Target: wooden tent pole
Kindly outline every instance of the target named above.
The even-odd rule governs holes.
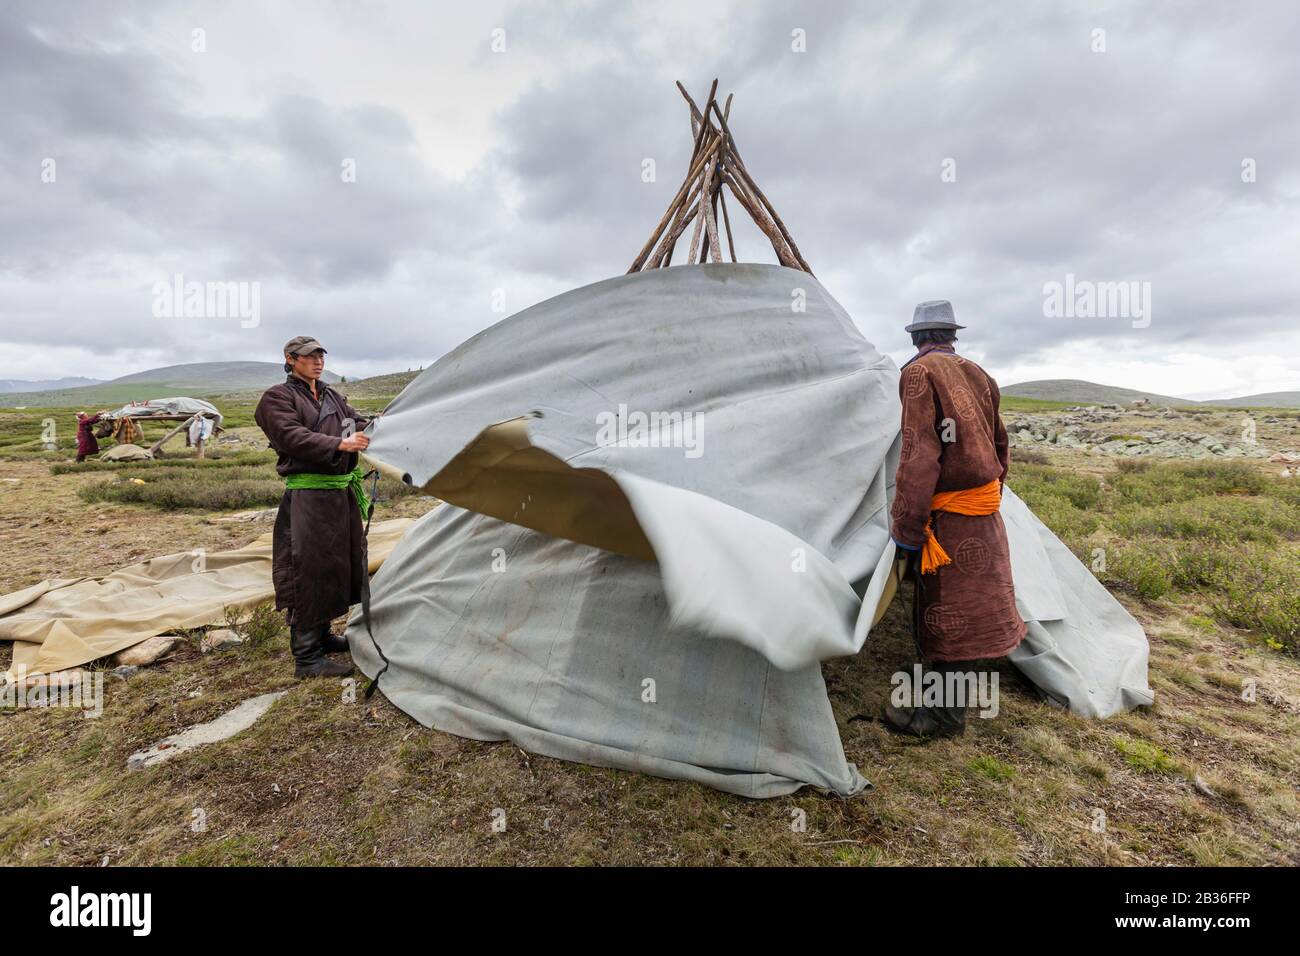
[[[719,120],[724,135],[728,142],[730,155],[735,159],[734,166],[741,177],[770,215],[803,270],[813,274],[811,269],[801,255],[795,242],[771,203],[748,173],[728,126],[726,118],[718,108],[715,102],[712,107]]]
[[[725,230],[731,262],[738,262],[724,184],[770,242],[781,265],[813,274],[780,215],[746,168],[728,125],[733,94],[728,94],[723,105],[716,100],[718,81],[715,77],[702,110],[679,80],[676,84],[690,111],[693,146],[687,175],[656,228],[628,270],[629,274],[647,268],[662,268],[671,265],[677,243],[688,227],[694,225],[686,262],[722,262],[721,232]],[[719,230],[719,208],[723,227]]]
[[[713,139],[709,146],[696,161],[657,227],[629,270],[629,273],[638,272],[673,215],[674,211],[687,195],[695,180],[703,169],[705,164],[719,148],[722,142],[722,136]]]
[[[196,413],[169,432],[151,446],[148,452],[152,455],[157,455],[165,443],[180,432],[188,427],[198,413]]]
[[[691,211],[678,222],[670,233],[665,235],[658,254],[663,258],[665,266],[670,259],[676,243],[692,220],[698,212],[698,202],[691,206]]]
[[[721,211],[728,243],[731,260],[733,263],[737,261],[733,238],[724,193],[720,187],[717,192],[721,205]]]
[[[707,250],[714,262],[721,262],[721,252],[717,226],[712,206],[714,194],[713,181],[717,160],[706,171],[705,177],[701,190],[701,200],[702,218],[707,234]],[[705,251],[701,250],[701,260]]]
[[[667,233],[674,236],[672,241],[675,245],[677,232],[675,230],[676,225],[684,219],[687,225],[694,214],[686,210],[695,208],[692,204],[691,196],[687,195],[677,206],[677,213],[672,226]],[[662,267],[671,262],[673,244],[668,244],[666,259],[664,253],[664,244],[661,242],[649,259],[650,267]],[[711,148],[717,148],[721,142],[721,138],[719,134],[711,143]]]
[[[786,245],[778,229],[761,208],[753,204],[752,200],[743,188],[739,187],[735,179],[728,175],[727,182],[736,198],[750,215],[772,244],[779,261],[784,265],[797,269],[801,267]]]

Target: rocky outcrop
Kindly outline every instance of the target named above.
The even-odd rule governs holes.
[[[1199,459],[1216,457],[1229,458],[1267,458],[1271,451],[1257,441],[1247,440],[1238,420],[1206,422],[1222,426],[1217,434],[1172,429],[1165,424],[1185,417],[1174,409],[1134,411],[1111,405],[1096,406],[1069,406],[1058,415],[1009,412],[1004,415],[1011,444],[1018,447],[1074,448],[1096,454],[1132,457],[1144,456]],[[1133,419],[1153,419],[1152,423],[1136,430],[1126,431],[1121,419],[1127,420],[1129,430],[1134,427]]]

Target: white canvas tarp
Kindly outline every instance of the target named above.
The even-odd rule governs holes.
[[[211,420],[218,426],[222,424],[223,417],[216,407],[204,400],[184,396],[153,399],[131,403],[111,412],[105,417],[115,419],[128,417],[139,419],[161,416],[167,417],[201,415]]]
[[[424,372],[396,399],[373,431],[372,461],[457,506],[436,509],[416,524],[372,583],[371,639],[355,614],[348,631],[357,662],[395,704],[428,726],[480,739],[511,739],[524,748],[557,757],[695,780],[748,796],[774,796],[809,784],[848,795],[866,784],[845,758],[818,661],[858,651],[894,588],[887,515],[900,440],[896,366],[863,338],[843,309],[807,274],[775,266],[707,265],[657,270],[598,283],[548,300],[483,331]],[[1016,584],[1028,574],[1022,612],[1032,623],[1028,673],[1053,697],[1081,713],[1104,714],[1148,699],[1143,632],[1100,585],[1065,595],[1055,576],[1076,587],[1073,557],[1021,506],[1012,535],[1013,550],[1037,546],[1029,562],[1016,561]]]

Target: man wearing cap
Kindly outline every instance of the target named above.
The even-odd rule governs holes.
[[[330,622],[360,601],[367,579],[368,567],[363,522],[370,510],[357,454],[369,445],[369,437],[360,432],[371,422],[321,379],[326,351],[312,336],[298,336],[284,345],[286,381],[268,388],[259,402],[254,417],[278,454],[277,471],[287,482],[273,531],[273,579],[277,608],[287,612],[296,677],[343,676],[351,672],[351,664],[329,660],[325,655],[348,650],[346,639],[330,634]]]
[[[919,652],[942,677],[946,690],[958,686],[957,674],[972,674],[976,660],[1002,657],[1018,646],[1026,630],[1016,607],[1006,529],[999,513],[1002,486],[1010,464],[1007,434],[999,412],[1000,392],[994,380],[977,364],[955,353],[957,325],[951,303],[942,300],[919,303],[908,330],[918,351],[901,371],[902,443],[892,510],[891,536],[905,558],[915,583],[913,621]],[[939,706],[901,706],[891,700],[884,717],[890,729],[919,736],[948,736],[964,732],[967,702],[947,693]]]

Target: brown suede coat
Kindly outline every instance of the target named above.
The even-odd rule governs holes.
[[[1016,647],[1024,636],[1025,626],[1016,609],[1006,531],[1000,514],[970,516],[941,512],[930,514],[930,499],[936,491],[964,490],[1006,478],[1009,461],[1008,437],[999,413],[1000,393],[996,383],[975,363],[944,349],[929,347],[903,369],[900,381],[903,442],[897,474],[891,533],[897,542],[918,547],[924,544],[926,521],[953,562],[922,576],[918,600],[920,615],[919,639],[923,653],[931,661],[962,661],[1003,656]]]
[[[273,530],[273,579],[277,609],[288,610],[290,624],[306,627],[327,621],[346,613],[350,606],[360,602],[367,575],[366,543],[360,510],[350,489],[285,489]],[[277,471],[282,476],[298,473],[348,474],[358,463],[358,454],[337,451],[347,417],[352,419],[360,432],[370,420],[347,404],[346,399],[321,381],[317,383],[318,402],[303,381],[293,376],[265,391],[255,411],[255,419],[278,454]]]

